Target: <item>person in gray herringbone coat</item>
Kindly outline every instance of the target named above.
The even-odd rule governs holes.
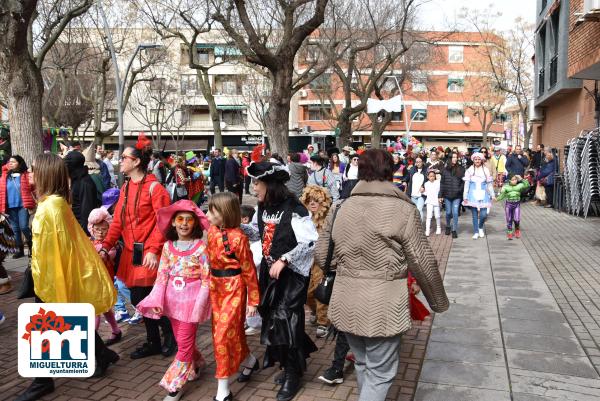
[[[332,228],[331,223],[333,208],[329,214],[328,221],[317,243],[314,262],[325,267],[330,235],[335,243],[332,266],[338,270],[327,315],[337,329],[347,334],[348,341],[356,359],[355,365],[360,395],[359,401],[384,401],[389,388],[397,372],[401,334],[412,328],[407,281],[408,270],[415,277],[432,309],[436,312],[446,311],[449,305],[435,257],[423,230],[417,209],[408,197],[392,184],[393,172],[393,160],[390,154],[381,149],[371,149],[361,155],[358,168],[358,182],[351,195],[340,207]]]

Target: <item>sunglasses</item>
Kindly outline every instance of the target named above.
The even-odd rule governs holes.
[[[126,160],[124,159],[129,159],[133,161],[137,159],[138,158],[128,155],[123,155],[118,159],[121,161]]]
[[[188,223],[189,224],[193,224],[195,221],[194,217],[182,216],[178,216],[175,218],[175,222],[178,224]]]

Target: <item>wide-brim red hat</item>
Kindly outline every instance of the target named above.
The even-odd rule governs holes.
[[[196,215],[203,230],[209,230],[210,224],[206,216],[198,206],[193,201],[187,200],[180,200],[169,206],[159,209],[157,213],[157,224],[159,229],[165,237],[170,228],[173,216],[179,212],[189,212]]]

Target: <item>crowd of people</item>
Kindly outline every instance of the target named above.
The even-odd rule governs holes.
[[[289,401],[300,391],[308,357],[319,350],[304,325],[313,325],[317,339],[334,335],[336,342],[333,364],[318,379],[332,385],[343,383],[343,368],[346,358],[355,364],[361,401],[384,401],[397,370],[401,337],[415,320],[422,320],[428,313],[415,296],[422,291],[432,310],[442,313],[449,305],[428,235],[458,235],[458,217],[466,207],[472,212],[474,240],[485,236],[485,221],[494,200],[504,200],[508,239],[520,237],[520,203],[545,188],[546,200],[551,206],[555,162],[550,151],[543,153],[543,146],[529,155],[518,147],[507,150],[482,148],[467,154],[454,149],[431,148],[429,152],[402,146],[366,150],[346,146],[340,151],[319,151],[313,145],[284,159],[260,146],[249,152],[214,150],[205,157],[191,153],[169,159],[151,151],[151,142],[141,135],[136,145],[126,148],[119,158],[118,170],[127,178],[119,189],[111,152],[73,146],[61,157],[47,153],[37,157],[30,168],[15,154],[3,168],[0,187],[0,294],[12,291],[10,278],[1,263],[9,252],[23,258],[25,243],[29,249],[33,287],[27,290],[39,302],[90,302],[97,311],[96,330],[103,315],[112,332],[104,341],[96,332],[96,376],[104,376],[120,356],[107,347],[123,340],[119,322],[144,323],[147,339],[128,356],[135,360],[155,355],[174,358],[159,384],[166,390],[165,401],[180,400],[188,382],[196,380],[207,364],[196,344],[197,325],[211,321],[217,384],[216,401],[233,400],[229,381],[248,382],[255,371],[279,365],[277,401]],[[16,401],[34,400],[55,390],[52,378],[36,378]],[[246,335],[258,334],[265,349],[262,365],[247,344]],[[322,296],[331,271],[335,271],[335,280],[326,299]],[[243,204],[243,193],[256,196],[257,207]],[[446,225],[440,220],[445,208]]]

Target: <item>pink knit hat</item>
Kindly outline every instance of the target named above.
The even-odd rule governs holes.
[[[112,217],[105,208],[97,208],[92,210],[89,215],[88,220],[88,232],[92,233],[93,225],[99,224],[103,222],[107,222],[109,226],[112,222]]]
[[[172,219],[177,212],[189,212],[196,215],[203,230],[208,230],[210,226],[208,219],[202,211],[193,201],[187,200],[180,200],[169,206],[159,209],[157,213],[157,224],[160,231],[165,235],[169,230]]]

